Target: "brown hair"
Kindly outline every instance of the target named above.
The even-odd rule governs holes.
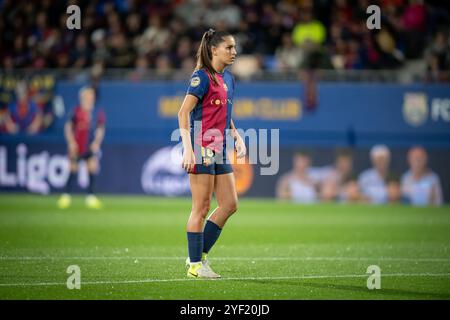
[[[217,46],[224,41],[223,38],[227,36],[231,36],[230,32],[224,31],[215,31],[214,29],[210,29],[204,33],[199,47],[196,55],[197,61],[195,71],[205,68],[211,75],[213,80],[216,85],[218,84],[217,80],[215,76],[216,72],[212,66],[212,53],[211,46]]]

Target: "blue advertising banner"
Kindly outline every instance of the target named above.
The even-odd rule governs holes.
[[[255,165],[236,168],[240,193],[250,196],[271,197],[275,196],[275,186],[280,174],[287,172],[292,165],[292,154],[298,148],[308,147],[317,153],[313,165],[325,165],[333,162],[333,149],[338,146],[351,146],[356,150],[355,169],[358,173],[369,166],[368,150],[376,143],[386,143],[393,151],[392,164],[398,173],[403,173],[407,168],[405,156],[407,148],[420,143],[429,150],[431,166],[441,177],[446,200],[450,200],[450,174],[448,168],[450,160],[450,87],[445,85],[351,84],[319,83],[318,108],[307,112],[303,106],[302,88],[298,83],[285,83],[239,83],[236,88],[233,117],[238,127],[245,129],[279,129],[280,152],[277,167],[278,175],[261,175],[260,166]],[[158,195],[175,196],[189,194],[187,177],[183,170],[169,161],[178,151],[174,151],[175,142],[169,141],[173,130],[178,128],[177,113],[184,97],[187,83],[157,82],[148,83],[106,82],[100,85],[98,105],[104,109],[106,114],[106,137],[103,145],[102,168],[97,182],[99,193],[144,193]],[[61,82],[56,85],[55,112],[57,119],[48,131],[34,136],[0,134],[0,190],[5,191],[28,191],[41,193],[60,192],[67,179],[68,173],[63,127],[69,113],[78,103],[79,84]],[[80,186],[86,185],[87,173],[82,169],[79,176]]]
[[[237,85],[233,105],[234,112],[233,117],[238,126],[244,129],[251,128],[279,128],[281,133],[280,144],[285,145],[310,144],[326,146],[333,146],[337,144],[352,144],[356,146],[368,146],[379,142],[400,146],[418,143],[430,146],[450,147],[450,85],[424,85],[320,83],[318,87],[318,107],[312,112],[306,111],[303,105],[301,84],[291,83],[242,83]],[[165,143],[173,130],[178,126],[177,113],[184,97],[187,83],[161,82],[141,83],[106,82],[100,86],[100,95],[99,104],[107,111],[108,139],[112,142],[128,142]],[[79,86],[63,82],[58,84],[57,92],[64,102],[66,112],[77,104]],[[55,132],[62,132],[63,118],[56,122]]]
[[[103,146],[100,162],[100,170],[96,183],[98,193],[131,194],[144,194],[164,196],[184,196],[190,194],[188,176],[181,167],[181,145],[174,145],[117,144]],[[24,143],[5,145],[0,144],[0,191],[29,192],[44,194],[62,193],[70,172],[64,144],[42,144],[29,141]],[[282,147],[278,156],[272,161],[279,161],[276,165],[276,175],[261,175],[261,165],[233,165],[239,195],[253,197],[275,197],[276,186],[281,176],[293,169],[293,158],[296,148]],[[446,202],[450,201],[450,171],[448,167],[450,160],[450,154],[446,149],[429,150],[429,162],[431,169],[439,175]],[[334,149],[317,147],[310,150],[312,158],[312,166],[315,170],[334,164]],[[353,150],[353,173],[357,175],[371,166],[369,156],[369,149],[359,148]],[[401,176],[408,168],[406,158],[407,149],[399,148],[392,150],[391,171]],[[80,162],[76,192],[82,192],[87,186],[89,177],[84,163]]]

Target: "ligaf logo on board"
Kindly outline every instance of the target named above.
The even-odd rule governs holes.
[[[28,147],[24,144],[19,144],[16,148],[15,163],[8,163],[8,149],[4,146],[0,146],[0,186],[12,188],[25,188],[29,191],[44,194],[50,193],[50,186],[59,188],[64,186],[69,174],[69,168],[66,156],[62,155],[50,155],[46,150],[39,153],[32,154],[28,154]]]
[[[29,153],[28,147],[23,143],[16,146],[14,155],[8,154],[8,148],[5,146],[0,146],[0,187],[5,189],[10,188],[23,188],[28,191],[43,194],[49,194],[52,188],[63,188],[65,185],[69,176],[69,163],[66,155],[54,154],[50,154],[47,150],[43,150],[37,153]],[[86,188],[88,181],[87,166],[82,162],[79,169],[78,180],[79,186]],[[15,159],[8,163],[8,159]]]

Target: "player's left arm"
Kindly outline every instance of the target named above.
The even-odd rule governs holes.
[[[105,133],[105,126],[103,125],[99,125],[96,129],[94,139],[91,145],[91,151],[95,153],[99,151],[101,144],[103,141]]]
[[[237,153],[237,157],[240,158],[244,157],[246,154],[246,147],[244,142],[242,138],[239,134],[236,128],[232,119],[231,118],[230,127],[230,133],[233,138],[234,138],[235,142],[235,146]]]
[[[241,136],[239,134],[235,126],[233,119],[231,119],[230,124],[230,133],[233,138],[234,138],[235,142],[235,148],[237,152],[237,158],[241,158],[245,156],[247,151],[246,148],[245,143]],[[235,89],[235,79],[232,75],[232,79],[233,93]]]
[[[97,124],[94,136],[94,139],[90,147],[91,151],[94,153],[98,152],[100,149],[101,144],[103,141],[105,134],[105,117],[103,113],[102,113]]]

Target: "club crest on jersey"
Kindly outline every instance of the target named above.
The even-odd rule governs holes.
[[[200,83],[200,79],[199,77],[195,77],[191,79],[190,86],[193,87],[197,87]]]
[[[214,155],[215,154],[213,150],[211,149],[202,147],[201,150],[202,157],[202,161],[203,165],[204,165],[208,166],[212,164]]]

